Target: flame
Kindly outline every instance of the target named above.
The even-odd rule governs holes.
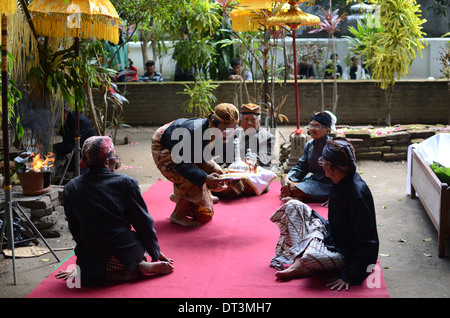
[[[38,171],[39,171],[46,167],[52,167],[53,164],[55,160],[54,155],[54,154],[50,152],[49,154],[45,156],[45,159],[42,159],[40,154],[36,154],[32,153],[31,156],[33,160],[32,163],[32,169],[37,172]]]

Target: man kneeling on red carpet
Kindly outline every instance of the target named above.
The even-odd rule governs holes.
[[[85,286],[103,285],[108,281],[125,281],[133,279],[140,274],[168,274],[174,270],[173,260],[166,257],[160,250],[153,220],[142,197],[138,183],[134,178],[121,174],[115,173],[115,168],[119,165],[120,159],[116,154],[112,140],[106,136],[96,136],[86,140],[82,147],[80,164],[81,168],[88,167],[88,172],[71,180],[64,188],[64,207],[68,222],[69,229],[76,243],[75,252],[77,259],[76,263],[81,273],[62,271],[55,276],[63,280],[71,279],[76,275],[80,275],[81,283]],[[151,259],[151,263],[147,261],[147,253]]]
[[[219,199],[211,194],[211,190],[222,191],[226,188],[229,181],[221,178],[223,172],[212,156],[213,151],[216,147],[225,143],[234,133],[239,121],[239,112],[234,105],[227,103],[220,103],[204,118],[180,118],[157,129],[152,138],[152,156],[157,167],[163,176],[173,183],[174,192],[169,199],[177,204],[170,216],[171,222],[184,227],[198,227],[211,220],[214,214],[214,205]]]

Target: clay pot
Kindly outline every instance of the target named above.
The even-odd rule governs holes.
[[[31,170],[27,172],[17,172],[23,190],[23,194],[29,196],[40,195],[48,192],[50,189],[50,187],[47,183],[44,189],[44,177],[48,172],[39,172],[41,171],[35,172]]]

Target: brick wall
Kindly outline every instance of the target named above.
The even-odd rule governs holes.
[[[413,123],[430,124],[448,124],[450,116],[450,92],[446,80],[400,80],[394,86],[391,116],[391,124],[409,124]],[[129,104],[124,105],[125,112],[124,121],[131,125],[160,125],[182,117],[192,117],[192,115],[182,112],[181,107],[188,97],[176,93],[183,92],[184,83],[176,82],[166,82],[164,83],[135,83],[119,84],[119,89],[125,90]],[[338,81],[338,104],[336,114],[338,118],[338,124],[355,125],[385,125],[386,108],[385,103],[385,91],[376,86],[374,81],[370,80],[362,81]],[[321,81],[317,80],[299,81],[300,117],[301,125],[306,125],[312,113],[321,109]],[[219,82],[220,86],[214,92],[218,102],[228,102],[238,105],[248,102],[247,93],[251,96],[261,96],[261,83],[247,83],[247,90],[234,82]],[[283,88],[288,96],[281,112],[288,117],[290,124],[295,124],[296,120],[294,82],[290,81],[284,88],[278,84],[270,85],[276,104],[283,98]],[[325,101],[326,109],[331,110],[332,93],[333,81],[327,80],[324,85]]]

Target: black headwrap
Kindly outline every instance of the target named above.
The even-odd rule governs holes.
[[[332,123],[332,119],[331,117],[328,113],[322,112],[321,113],[317,113],[313,114],[310,121],[314,120],[325,126],[330,128]]]
[[[322,156],[323,158],[331,163],[335,166],[349,167],[349,173],[352,173],[356,171],[356,167],[355,160],[356,162],[355,153],[353,147],[345,138],[337,137],[327,141],[327,143],[323,149]]]

